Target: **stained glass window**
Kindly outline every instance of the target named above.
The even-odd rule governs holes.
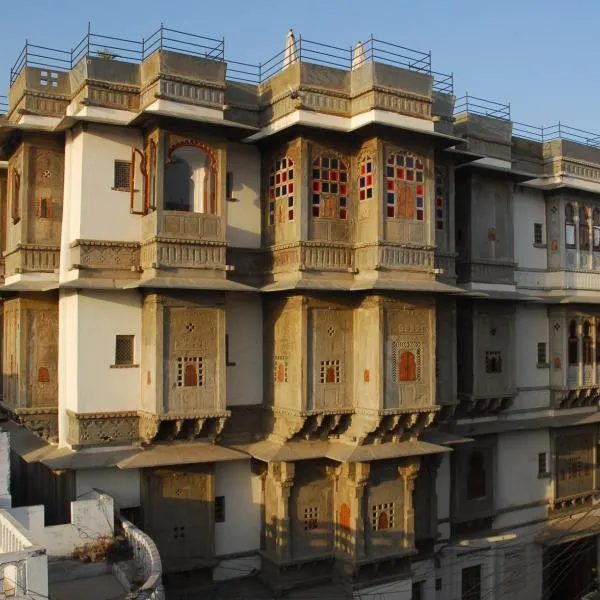
[[[277,213],[277,222],[294,221],[294,161],[287,156],[276,161],[270,173],[269,180],[269,196],[268,200],[269,218],[269,225],[274,225],[276,220],[276,211]]]
[[[312,181],[312,217],[319,217],[347,219],[348,203],[348,172],[346,163],[342,160],[337,158],[320,157],[313,160]]]
[[[441,166],[437,166],[436,169],[435,194],[435,212],[436,230],[444,230],[446,186],[446,176],[445,167]]]
[[[359,200],[362,201],[370,199],[373,197],[373,161],[369,156],[363,158],[360,164],[359,185]]]
[[[425,214],[425,198],[424,165],[422,159],[410,154],[392,154],[387,158],[386,167],[386,215],[390,218],[415,219],[423,222]]]

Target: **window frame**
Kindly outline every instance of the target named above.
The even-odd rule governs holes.
[[[547,342],[537,342],[537,368],[544,368],[548,367],[547,354]]]
[[[577,321],[575,319],[571,319],[569,323],[568,331],[569,335],[568,338],[567,352],[568,366],[577,366],[579,363],[581,358],[579,355],[579,345]]]
[[[112,191],[131,193],[133,186],[132,167],[133,169],[132,160],[114,159],[113,166],[113,185],[111,188]],[[120,180],[124,177],[124,173],[126,173],[126,178],[127,184],[122,186],[117,184],[125,180],[126,179]],[[136,149],[132,149],[132,158],[134,155]],[[123,172],[119,173],[118,169],[122,168]]]
[[[538,455],[538,478],[548,478],[550,475],[548,467],[548,459],[547,452],[539,452]]]
[[[139,366],[135,361],[136,354],[135,351],[135,334],[115,334],[114,361],[110,368],[135,368]],[[130,344],[129,352],[130,356],[126,362],[119,357],[119,342],[126,342]]]
[[[344,158],[323,153],[313,158],[311,178],[311,216],[316,219],[333,219],[341,221],[348,221],[349,199],[350,194],[348,161]],[[336,198],[335,216],[323,214],[324,195]],[[323,187],[327,185],[327,191],[324,191]],[[338,166],[333,166],[334,161]],[[335,185],[335,191],[331,191]]]
[[[544,246],[543,225],[542,223],[537,223],[537,221],[534,225],[534,238],[533,245],[537,247]]]
[[[224,495],[220,496],[215,496],[214,501],[214,519],[215,523],[226,523],[226,500]]]
[[[447,183],[448,179],[447,174],[447,169],[446,165],[436,165],[435,170],[435,230],[444,232],[445,228],[446,211]]]
[[[573,206],[571,203],[567,203],[564,210],[565,226],[565,247],[568,249],[577,249],[577,230],[574,219],[575,214]],[[567,241],[572,237],[572,242]]]
[[[426,222],[426,195],[425,159],[414,153],[400,150],[392,152],[387,156],[385,168],[385,218],[397,221]],[[410,190],[412,205],[412,214],[407,214],[405,210],[408,205],[405,198],[400,198],[400,192]]]
[[[295,160],[287,155],[283,155],[274,161],[269,171],[267,190],[267,222],[269,227],[276,227],[278,222],[277,217],[278,207],[281,212],[281,202],[285,202],[285,218],[281,219],[280,224],[295,222],[296,218],[295,201],[296,194],[295,185],[295,171],[296,167]],[[285,185],[285,193],[282,192]]]
[[[580,205],[579,210],[579,251],[590,251],[591,247],[590,242],[590,230],[588,208],[583,205]]]

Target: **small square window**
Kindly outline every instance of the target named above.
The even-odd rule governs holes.
[[[546,348],[546,344],[545,342],[541,342],[537,344],[537,365],[540,366],[545,366],[547,363]]]
[[[548,475],[547,455],[546,452],[538,453],[538,477],[542,478],[543,477],[547,477]]]
[[[226,518],[225,517],[225,496],[216,496],[214,506],[215,522],[220,523],[225,522]]]
[[[487,351],[485,354],[485,369],[486,373],[492,373],[496,374],[502,372],[502,361],[501,352],[495,351]]]
[[[543,227],[541,223],[534,223],[534,244],[537,245],[542,245],[543,243]]]
[[[114,189],[121,191],[130,191],[130,185],[131,163],[130,161],[124,161],[116,160],[114,163]]]
[[[115,352],[115,365],[133,365],[134,361],[134,335],[116,335]]]

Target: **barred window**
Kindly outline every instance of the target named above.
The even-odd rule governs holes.
[[[306,531],[313,530],[318,528],[318,507],[314,506],[310,507],[304,508],[304,530]]]
[[[204,381],[203,358],[195,356],[194,357],[187,356],[177,358],[177,387],[199,387],[204,385]]]
[[[115,365],[132,365],[134,361],[134,335],[117,335],[115,345]]]
[[[445,212],[446,182],[446,170],[444,166],[440,165],[436,166],[435,199],[435,212],[436,230],[440,231],[444,230]]]
[[[366,156],[362,160],[360,164],[359,187],[359,202],[373,198],[373,161],[370,156]]]
[[[543,452],[538,454],[538,476],[542,477],[546,475],[547,475],[548,471],[547,466],[547,456],[546,452]]]
[[[541,223],[534,223],[534,244],[538,245],[542,245],[543,243],[543,227]]]
[[[501,352],[497,351],[487,351],[485,354],[485,367],[486,373],[502,373],[502,359]]]
[[[276,355],[274,361],[274,379],[275,383],[280,384],[288,382],[288,361],[287,356]]]
[[[225,517],[225,496],[216,496],[215,499],[214,508],[215,522],[220,523],[225,522],[226,518]]]
[[[130,191],[131,165],[130,161],[115,160],[114,165],[114,189],[120,191]]]
[[[537,364],[540,365],[546,364],[547,360],[546,351],[546,344],[545,342],[541,342],[537,344]]]
[[[341,365],[339,360],[327,360],[325,361],[321,361],[320,366],[320,383],[341,383]]]
[[[394,502],[390,502],[371,506],[371,524],[373,532],[386,529],[392,529],[394,526]]]

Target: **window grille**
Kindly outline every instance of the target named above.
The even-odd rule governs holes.
[[[387,159],[386,170],[386,216],[390,218],[397,218],[424,221],[425,213],[425,194],[424,163],[421,159],[411,154],[399,154],[391,154]]]
[[[501,352],[497,351],[486,351],[485,356],[485,367],[486,373],[502,373],[502,359]]]
[[[318,157],[313,161],[312,178],[312,217],[338,218],[343,220],[347,219],[348,172],[346,162],[338,158]]]
[[[548,471],[547,466],[547,456],[545,452],[543,452],[538,454],[538,476],[542,477],[543,476],[547,475]]]
[[[290,221],[294,221],[294,162],[291,158],[285,157],[276,161],[270,172],[269,181],[269,197],[268,201],[269,225],[275,225],[276,215],[276,204],[278,209],[278,222]]]
[[[320,383],[324,384],[327,383],[341,383],[341,365],[339,360],[327,360],[325,361],[321,361],[320,366]]]
[[[274,381],[279,384],[288,382],[288,363],[287,356],[275,356],[274,365]]]
[[[318,507],[314,506],[312,507],[308,507],[304,509],[304,530],[306,531],[313,530],[318,528]]]
[[[543,228],[541,223],[534,223],[534,244],[538,245],[542,245],[543,243]]]
[[[214,508],[215,522],[220,523],[225,522],[226,518],[225,517],[225,496],[216,496],[215,499]]]
[[[117,335],[115,345],[115,365],[132,365],[134,361],[134,335]]]
[[[131,161],[124,161],[116,160],[114,163],[114,189],[121,191],[130,191],[131,167]]]
[[[394,502],[372,505],[371,514],[371,524],[373,532],[385,529],[390,529],[394,527]]]
[[[538,365],[542,365],[546,364],[547,360],[546,351],[546,344],[545,342],[541,342],[537,344],[537,363]]]
[[[373,160],[368,156],[362,159],[360,164],[359,187],[359,202],[373,198]]]
[[[445,211],[446,185],[446,170],[444,166],[437,166],[436,169],[435,196],[435,212],[436,230],[440,231],[444,231]]]
[[[195,357],[186,356],[177,358],[177,387],[200,387],[204,385],[204,380],[203,359],[200,357],[195,356]]]

